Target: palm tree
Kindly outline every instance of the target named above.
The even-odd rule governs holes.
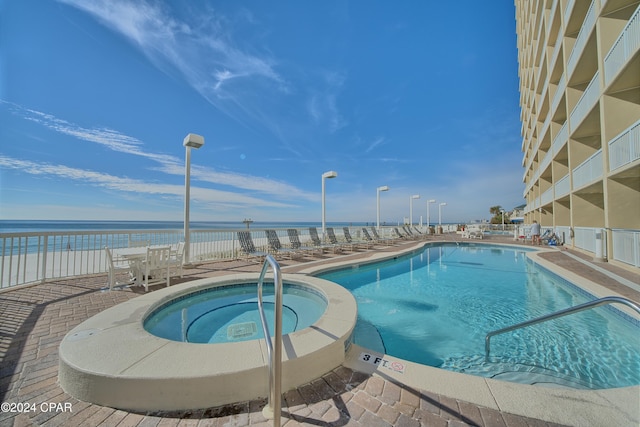
[[[501,214],[501,211],[504,209],[499,205],[491,207],[490,208],[490,212],[493,216],[497,216]]]

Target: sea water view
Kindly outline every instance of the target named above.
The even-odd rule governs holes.
[[[49,279],[107,272],[109,265],[106,248],[113,250],[136,246],[148,246],[153,247],[168,246],[175,251],[181,243],[185,241],[183,223],[179,221],[0,221],[0,289]],[[237,232],[249,229],[257,247],[267,247],[266,229],[272,229],[288,243],[287,228],[297,229],[303,242],[310,240],[309,229],[320,228],[322,223],[310,222],[234,222],[190,222],[189,237],[190,261],[199,262],[237,258],[242,254]],[[350,228],[356,237],[360,236],[362,227],[373,225],[373,223],[351,223],[330,222],[325,225],[341,230],[344,226]]]

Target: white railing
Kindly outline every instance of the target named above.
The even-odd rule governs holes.
[[[612,256],[614,260],[629,264],[636,267],[640,267],[640,231],[636,230],[612,229],[612,242],[613,252]]]
[[[550,149],[545,155],[541,163],[540,162],[539,170],[542,172],[540,173],[544,172],[551,162],[553,157],[554,157],[554,153]]]
[[[561,197],[569,193],[570,191],[570,186],[569,173],[562,178],[557,181],[554,186],[555,196],[556,199]]]
[[[574,246],[577,248],[594,253],[596,252],[596,233],[601,231],[601,228],[585,227],[574,227]]]
[[[609,171],[611,172],[640,158],[640,120],[624,131],[609,142]]]
[[[590,82],[576,105],[570,114],[571,126],[573,130],[577,129],[580,124],[590,110],[591,110],[598,100],[600,95],[599,78],[599,72],[596,72],[594,76]]]
[[[552,187],[550,188],[541,194],[540,198],[540,202],[542,206],[543,206],[553,201],[554,195],[554,188]]]
[[[602,149],[600,149],[572,171],[573,186],[574,190],[589,184],[599,179],[603,176],[602,153]]]
[[[557,88],[552,101],[552,105],[550,115],[553,115],[556,111],[566,89],[566,79],[564,73],[560,78]]]
[[[554,138],[552,143],[551,150],[554,156],[555,156],[568,141],[568,127],[566,121]]]
[[[0,233],[0,289],[21,285],[68,277],[99,274],[105,274],[108,270],[105,248],[116,249],[129,247],[138,242],[154,246],[171,246],[174,250],[184,239],[183,230],[136,230],[94,231],[31,232],[25,233]],[[190,231],[190,261],[196,263],[236,259],[239,255],[239,244],[237,240],[237,232],[241,229],[204,229]],[[252,238],[257,248],[267,251],[268,245],[265,229],[251,229]],[[276,232],[284,247],[290,244],[286,228],[276,228]],[[297,228],[301,243],[305,244],[310,241],[309,228]],[[381,227],[380,236],[387,237],[392,236],[392,227]],[[361,227],[352,227],[352,234],[358,238],[362,233]]]
[[[604,60],[605,85],[609,85],[627,62],[634,54],[636,50],[640,48],[640,6],[639,6],[606,56]]]
[[[569,0],[566,5],[564,13],[565,21],[569,19],[570,16],[576,0]]]
[[[577,64],[579,58],[585,46],[589,36],[595,24],[597,15],[596,13],[595,0],[593,0],[585,17],[567,63],[568,75],[571,76]],[[564,15],[568,17],[570,15]]]

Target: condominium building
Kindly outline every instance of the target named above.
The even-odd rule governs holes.
[[[525,223],[539,222],[543,229],[551,228],[565,238],[565,243],[579,250],[632,269],[640,268],[640,0],[515,0],[519,69],[522,143],[526,207],[524,215]]]

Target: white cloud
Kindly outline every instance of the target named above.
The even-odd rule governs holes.
[[[23,173],[47,177],[57,177],[111,190],[140,194],[146,194],[150,196],[167,196],[179,199],[184,197],[184,185],[148,183],[144,181],[119,177],[108,174],[87,170],[69,167],[64,165],[32,162],[0,155],[0,167],[17,170]],[[256,207],[289,208],[293,205],[272,200],[267,200],[238,193],[198,187],[191,187],[191,199],[204,204],[210,203],[219,205]]]
[[[116,152],[143,157],[156,162],[160,165],[151,169],[172,175],[184,175],[184,160],[175,156],[145,151],[144,143],[136,138],[111,129],[91,129],[82,127],[42,112],[24,108],[19,105],[0,100],[0,102],[9,105],[14,112],[25,119],[60,133],[85,141],[96,143]],[[197,180],[270,195],[281,199],[290,200],[294,198],[301,198],[307,200],[317,200],[316,194],[303,191],[294,186],[280,181],[248,175],[225,172],[221,172],[192,164],[192,180]]]
[[[241,90],[235,91],[231,88],[222,91],[226,81],[244,79],[253,83],[259,80],[276,84],[277,89],[286,87],[284,80],[275,70],[273,59],[265,55],[262,57],[242,51],[234,46],[229,32],[220,31],[220,19],[216,19],[215,11],[208,11],[206,16],[202,14],[191,16],[194,24],[190,25],[175,18],[158,2],[122,0],[94,0],[89,2],[81,0],[58,0],[61,2],[84,11],[93,16],[104,25],[127,38],[157,67],[165,73],[168,65],[181,73],[190,85],[206,99],[222,111],[232,116],[236,114],[231,111],[236,106],[241,111],[256,113],[248,101],[243,99]],[[212,69],[219,71],[211,73]]]

